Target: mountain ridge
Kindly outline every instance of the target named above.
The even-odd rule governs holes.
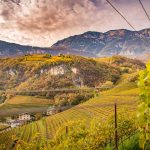
[[[4,41],[0,41],[0,57],[8,57],[24,55],[29,54],[38,54],[51,53],[52,55],[65,54],[72,54],[91,57],[106,57],[114,55],[122,55],[128,57],[136,58],[140,58],[144,57],[145,58],[150,55],[150,41],[149,43],[150,37],[150,28],[146,28],[148,29],[143,29],[139,31],[133,31],[125,29],[112,30],[102,33],[103,32],[90,31],[77,35],[71,36],[67,38],[60,40],[54,44],[50,47],[40,47],[24,45],[6,42]]]
[[[56,49],[65,49],[78,50],[79,52],[83,52],[87,53],[87,55],[91,53],[90,57],[92,54],[93,56],[94,57],[99,57],[117,55],[125,55],[125,56],[141,55],[142,49],[144,53],[145,52],[150,52],[149,45],[150,47],[150,41],[149,43],[150,35],[150,29],[144,29],[137,32],[124,29],[120,29],[118,30],[111,30],[107,32],[103,33],[99,32],[91,31],[86,32],[80,35],[71,36],[71,37],[61,40],[54,44],[51,48]]]

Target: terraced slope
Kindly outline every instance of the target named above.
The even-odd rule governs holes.
[[[137,103],[138,99],[138,89],[135,82],[128,82],[126,79],[127,83],[120,80],[120,83],[114,88],[110,90],[100,93],[100,95],[99,96],[92,99],[71,109],[57,114],[49,117],[44,118],[41,120],[27,125],[19,128],[14,129],[5,133],[1,133],[0,136],[0,143],[2,144],[6,143],[4,144],[11,146],[13,142],[12,140],[12,136],[15,135],[19,136],[22,139],[29,142],[36,133],[41,133],[42,137],[49,138],[53,138],[53,137],[60,126],[66,122],[73,120],[87,120],[87,124],[92,118],[99,116],[102,120],[107,118],[109,115],[114,113],[114,101],[117,101],[118,105],[118,111],[123,108],[125,108],[132,113],[132,112],[136,112]]]

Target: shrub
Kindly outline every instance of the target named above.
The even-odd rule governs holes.
[[[140,100],[138,108],[138,120],[140,135],[140,146],[141,148],[149,150],[150,148],[150,62],[149,64],[148,62],[147,67],[144,71],[141,71],[139,75],[139,80],[138,84],[140,88]]]

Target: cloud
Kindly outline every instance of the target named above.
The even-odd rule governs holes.
[[[15,31],[17,36],[19,31],[21,37],[25,37],[30,36],[31,40],[36,35],[40,37],[47,36],[42,40],[40,44],[46,39],[51,36],[51,38],[48,42],[52,43],[60,39],[89,30],[105,31],[109,29],[120,28],[129,28],[128,26],[116,12],[109,6],[105,0],[1,0],[0,3],[0,29],[5,29],[6,33],[11,30]],[[126,8],[132,8],[133,6],[137,6],[137,0],[110,0],[126,13]],[[132,11],[132,15],[136,12],[135,7]],[[133,20],[131,13],[128,17]],[[36,42],[32,44],[36,44],[40,42],[38,41]],[[144,17],[140,17],[140,21]],[[148,0],[145,0],[147,5]],[[135,21],[137,23],[139,19]],[[1,21],[3,19],[3,24]],[[146,24],[147,26],[147,21]]]
[[[97,6],[95,5],[98,1],[82,0],[83,1],[78,0],[74,1],[62,0],[34,0],[32,3],[28,1],[28,2],[24,3],[23,1],[19,0],[12,0],[8,1],[8,0],[2,3],[3,7],[2,8],[1,15],[5,20],[10,21],[15,20],[16,23],[19,29],[22,30],[37,32],[41,32],[54,31],[60,29],[68,28],[77,25],[87,22],[89,22],[90,18],[95,13],[97,12]],[[28,3],[28,7],[26,4]]]

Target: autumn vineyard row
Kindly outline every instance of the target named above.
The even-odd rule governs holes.
[[[87,124],[92,118],[97,117],[103,119],[101,120],[105,120],[109,115],[114,113],[114,108],[112,104],[111,105],[100,107],[100,105],[88,105],[80,107],[75,107],[67,111],[60,113],[57,114],[53,116],[44,118],[42,120],[35,122],[13,129],[9,130],[10,131],[0,133],[0,144],[10,148],[13,145],[14,141],[14,136],[20,137],[19,138],[24,141],[29,142],[31,141],[32,137],[34,137],[36,133],[40,133],[40,134],[43,138],[50,139],[54,136],[58,129],[65,123],[71,120],[86,120]],[[123,106],[128,108],[128,112],[135,112],[136,106],[137,105],[129,104]],[[122,105],[118,105],[118,111],[122,108]]]

